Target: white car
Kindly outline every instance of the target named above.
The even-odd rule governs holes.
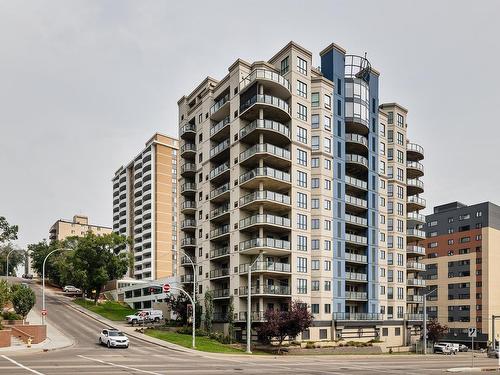
[[[67,285],[63,287],[63,292],[68,293],[78,294],[81,293],[81,289],[74,287],[76,286],[68,285]]]
[[[127,323],[129,323],[133,325],[136,324],[146,322],[156,322],[156,323],[160,322],[163,318],[163,312],[160,310],[142,310],[135,313],[136,314],[126,316]]]
[[[452,345],[448,343],[438,343],[434,344],[434,353],[439,353],[448,355],[455,354],[456,354],[456,352]]]
[[[487,353],[487,357],[490,358],[499,358],[499,348],[496,348],[494,351],[491,347]]]
[[[99,339],[99,344],[105,345],[109,348],[114,347],[118,347],[129,348],[129,340],[127,336],[122,332],[118,330],[114,329],[103,329],[100,334]]]

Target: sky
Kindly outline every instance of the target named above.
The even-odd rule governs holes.
[[[76,213],[88,215],[91,223],[112,226],[112,178],[116,170],[135,156],[154,132],[178,136],[177,100],[192,90],[206,75],[220,79],[226,75],[228,68],[238,57],[248,61],[267,60],[292,39],[313,53],[315,65],[319,65],[319,52],[333,41],[352,54],[366,54],[372,66],[380,72],[380,102],[399,102],[408,109],[409,138],[425,147],[425,194],[429,213],[435,205],[457,200],[469,204],[490,200],[500,205],[500,123],[495,114],[500,106],[500,21],[500,1],[411,1],[407,0],[307,1],[134,1],[0,0],[0,215],[20,227],[18,245],[24,246],[47,237],[50,226],[59,218],[70,218]]]

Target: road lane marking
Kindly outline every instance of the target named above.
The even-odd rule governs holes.
[[[123,365],[116,364],[114,363],[101,360],[81,355],[77,356],[88,360],[97,362],[111,366],[115,367],[122,368],[139,372],[144,373],[155,375],[163,375],[159,373],[151,371],[143,370]]]
[[[8,360],[9,361],[17,366],[22,368],[35,374],[40,375],[44,375],[44,374],[30,368],[25,366],[10,358],[4,355],[1,356],[1,357]]]

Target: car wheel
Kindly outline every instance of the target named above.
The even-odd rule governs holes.
[[[110,342],[109,340],[107,343],[107,347],[110,348],[111,347]]]
[[[157,317],[153,320],[157,323],[160,321],[159,317]]]

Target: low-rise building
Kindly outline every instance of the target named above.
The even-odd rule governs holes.
[[[83,215],[74,215],[72,220],[59,219],[53,224],[49,230],[49,241],[61,241],[69,237],[76,236],[80,237],[85,235],[89,231],[97,235],[109,234],[113,231],[111,227],[97,225],[93,224],[89,224],[88,217]]]

